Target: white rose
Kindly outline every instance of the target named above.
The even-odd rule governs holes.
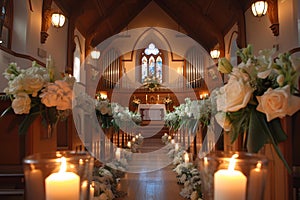
[[[49,83],[46,87],[46,88],[42,90],[42,94],[39,97],[41,98],[41,102],[47,106],[48,107],[52,107],[57,105],[58,98],[57,95],[56,90],[57,92],[58,88],[57,85],[53,84],[54,83]]]
[[[233,112],[237,111],[242,108],[246,107],[250,99],[253,92],[253,90],[249,83],[247,82],[248,78],[245,74],[241,72],[237,69],[234,69],[227,84],[220,88],[219,94],[217,96],[217,107],[218,111],[229,112]]]
[[[25,92],[21,92],[16,95],[14,100],[12,102],[12,107],[15,113],[18,114],[29,114],[31,106],[31,100],[29,96]]]
[[[292,115],[300,109],[300,98],[292,95],[290,95],[290,87],[291,86],[287,85],[286,86],[272,90],[271,88],[266,91],[262,96],[257,96],[257,101],[258,99],[259,105],[257,106],[257,110],[266,114],[267,118],[267,121],[271,121],[273,119],[278,117],[282,118],[286,116],[287,115]]]
[[[34,74],[26,75],[26,73],[22,81],[22,85],[24,86],[24,90],[29,94],[32,94],[33,97],[36,97],[38,92],[44,87],[45,83],[45,81],[43,77],[37,74]]]
[[[54,84],[58,85],[59,88],[57,92],[58,94],[57,109],[60,110],[64,110],[71,109],[72,107],[72,98],[73,94],[69,84],[67,82],[60,80],[58,80],[54,82],[56,83]]]
[[[71,109],[72,105],[72,91],[68,84],[68,83],[65,82],[60,80],[58,80],[53,83],[48,84],[44,90],[42,90],[42,94],[40,95],[41,99],[41,102],[47,106],[48,107],[57,106],[55,107],[59,110],[64,110]]]

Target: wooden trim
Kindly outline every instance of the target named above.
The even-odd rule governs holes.
[[[0,50],[2,50],[7,53],[16,57],[23,58],[28,60],[35,61],[40,65],[44,67],[46,67],[46,64],[43,62],[31,56],[25,54],[21,54],[11,50],[4,47],[0,46]]]

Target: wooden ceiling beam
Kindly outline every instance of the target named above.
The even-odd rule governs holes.
[[[105,22],[103,20],[100,24],[99,22],[97,28],[95,31],[92,32],[97,34],[91,34],[89,38],[90,38],[89,45],[92,46],[96,46],[101,42],[107,38],[113,35],[118,33],[123,30],[134,17],[152,0],[147,0],[145,1],[139,1],[139,3],[134,5],[136,5],[136,7],[132,7],[131,11],[127,13],[131,14],[130,15],[122,20],[120,19],[118,24],[112,24],[110,21],[111,26],[113,27],[111,31],[99,31]],[[117,9],[114,10],[114,12],[111,12],[110,17],[114,15],[119,9],[121,10],[125,10],[121,7],[126,5],[125,4],[124,2],[123,4],[119,5]]]
[[[89,36],[91,35],[99,29],[98,27],[100,27],[104,21],[109,19],[116,11],[119,7],[120,5],[125,3],[125,1],[123,0],[117,0],[108,8],[106,9],[110,11],[111,12],[106,12],[103,16],[98,18],[96,22],[97,23],[92,24],[88,30],[87,31],[87,35]]]

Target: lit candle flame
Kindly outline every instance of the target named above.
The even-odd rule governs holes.
[[[61,159],[61,164],[59,172],[60,173],[66,172],[67,166],[66,162],[66,158],[65,157],[61,157],[60,161]]]
[[[229,171],[234,171],[236,160],[236,159],[239,155],[238,154],[234,154],[230,159],[229,165],[228,168]]]

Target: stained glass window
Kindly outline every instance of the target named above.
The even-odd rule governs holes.
[[[147,77],[151,78],[155,78],[160,83],[162,83],[163,79],[163,69],[162,64],[163,66],[163,60],[161,56],[161,53],[158,48],[157,49],[154,43],[150,43],[148,47],[143,51],[142,56],[141,63],[142,67],[141,72],[141,81],[143,82]]]
[[[142,83],[147,76],[148,74],[148,60],[146,56],[143,56],[142,61]]]

